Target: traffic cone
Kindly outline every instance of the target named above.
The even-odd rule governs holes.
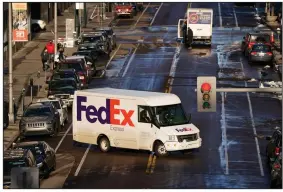
[[[274,43],[274,34],[275,33],[271,32],[271,43]]]

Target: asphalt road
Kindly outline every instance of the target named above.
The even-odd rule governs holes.
[[[195,89],[197,75],[217,76],[217,87],[256,87],[259,83],[250,83],[244,80],[253,78],[258,79],[262,65],[250,65],[239,49],[242,38],[246,32],[259,25],[254,15],[255,8],[235,8],[232,3],[192,3],[192,8],[213,8],[214,16],[213,42],[211,48],[203,47],[195,47],[191,50],[186,49],[175,41],[178,19],[183,18],[188,4],[184,3],[163,3],[159,10],[160,4],[150,4],[143,15],[138,15],[133,19],[119,19],[116,23],[115,29],[118,40],[118,49],[107,66],[106,77],[102,79],[93,79],[90,88],[107,87],[164,92],[165,86],[169,73],[173,73],[175,77],[172,85],[171,92],[179,96],[187,113],[192,113],[192,121],[200,130],[203,144],[198,152],[184,155],[176,153],[166,158],[158,158],[154,160],[154,165],[148,169],[149,152],[115,149],[106,154],[102,153],[94,146],[83,145],[79,146],[73,146],[72,139],[72,130],[69,123],[56,138],[42,138],[53,147],[58,149],[58,153],[69,153],[75,157],[75,163],[68,178],[65,183],[64,188],[81,188],[85,189],[108,188],[262,188],[269,188],[269,176],[264,157],[265,141],[255,139],[254,133],[268,135],[272,133],[272,128],[282,124],[282,110],[281,103],[270,94],[248,93],[237,93],[217,94],[217,113],[198,113]],[[267,79],[278,80],[274,71],[270,70]],[[240,27],[246,30],[236,30],[236,27]],[[177,67],[172,71],[172,65]],[[150,19],[155,17],[154,22]],[[149,170],[149,175],[145,172]]]

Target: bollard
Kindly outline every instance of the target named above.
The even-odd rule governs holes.
[[[37,78],[38,78],[38,80],[39,80],[40,77],[40,71],[38,71],[38,73],[37,73]],[[40,86],[38,82],[38,90],[37,90],[37,93],[39,93]],[[39,81],[38,81],[39,82]]]
[[[24,105],[25,97],[25,88],[23,88],[22,91],[22,101],[23,99],[22,104],[22,111],[24,114],[25,103]]]
[[[31,97],[31,102],[32,104],[33,96],[33,78],[30,79],[30,83]]]

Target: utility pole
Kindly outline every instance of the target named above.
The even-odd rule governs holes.
[[[55,1],[54,6],[54,34],[55,34],[54,36],[55,40],[54,38],[55,50],[54,58],[55,60],[55,56],[57,53],[57,42],[58,38],[57,25],[57,4]]]
[[[14,123],[15,121],[14,109],[13,104],[13,69],[12,50],[12,33],[13,35],[12,26],[12,3],[9,3],[9,11],[8,9],[9,14],[8,18],[9,28],[9,46],[8,44],[9,52],[9,121],[10,123]],[[24,97],[23,98],[24,100]]]

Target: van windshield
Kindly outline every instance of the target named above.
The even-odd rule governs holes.
[[[172,126],[180,125],[184,124],[188,124],[189,122],[186,116],[181,104],[173,104],[175,105],[159,106],[155,107],[151,107],[152,112],[154,117],[155,117],[157,122],[161,127]]]

